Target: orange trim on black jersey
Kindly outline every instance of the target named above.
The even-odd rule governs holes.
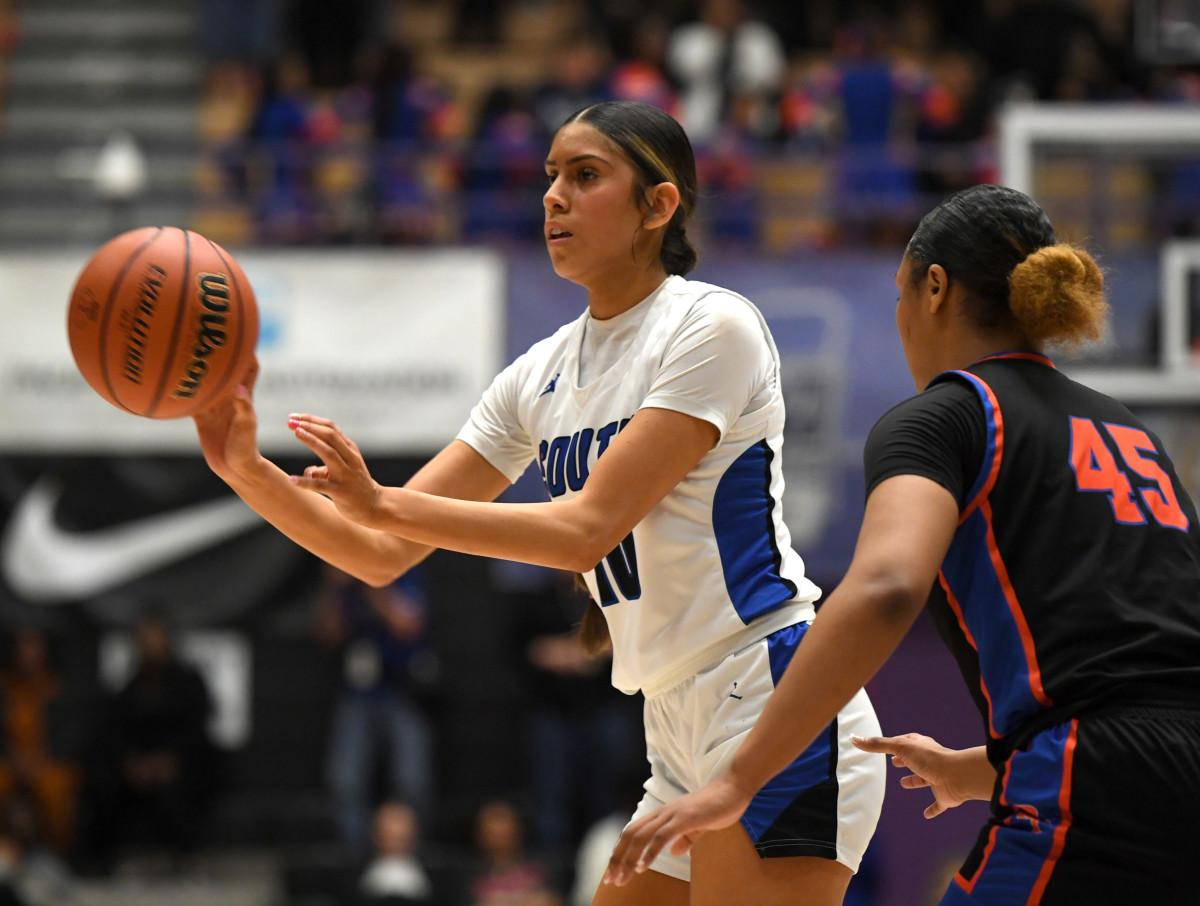
[[[978,647],[970,630],[967,625],[960,605],[950,588],[943,572],[939,569],[938,580],[946,597],[948,605],[954,613],[964,637],[974,650],[978,660]],[[987,719],[989,734],[995,739],[999,739],[1000,735],[995,728],[992,700],[983,677],[982,670],[979,674],[979,683],[981,692],[987,703]]]
[[[1045,707],[1049,707],[1053,704],[1043,687],[1034,641],[996,541],[990,503],[985,500],[980,507],[981,515],[985,518],[988,553],[1022,643],[1029,679],[1030,689],[1037,701]]]
[[[1064,848],[1066,835],[1072,822],[1070,802],[1072,783],[1073,758],[1077,740],[1078,720],[1073,718],[1063,752],[1063,772],[1059,795],[1060,819],[1054,833],[1052,848],[1043,865],[1025,906],[1039,906],[1051,876]]]

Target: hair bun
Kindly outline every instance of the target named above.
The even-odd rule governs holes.
[[[1036,249],[1012,271],[1009,281],[1011,311],[1023,328],[1033,339],[1074,341],[1099,338],[1108,306],[1103,297],[1103,274],[1099,266],[1086,250],[1064,243]]]

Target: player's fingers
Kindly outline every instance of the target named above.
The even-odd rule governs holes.
[[[924,788],[931,786],[931,783],[923,777],[917,774],[910,774],[901,778],[900,782],[901,786],[910,789]]]
[[[239,384],[231,399],[234,419],[244,421],[256,419],[250,388],[244,384]]]
[[[310,422],[297,421],[293,430],[303,430],[321,440],[337,453],[340,460],[345,463],[352,463],[356,460],[361,458],[356,444],[349,438],[332,422],[325,420]]]
[[[248,394],[252,394],[255,385],[260,372],[260,364],[256,355],[242,378],[241,384],[247,389]]]
[[[318,426],[309,426],[289,420],[289,425],[297,439],[311,450],[327,465],[345,466],[345,460],[340,452],[329,440],[327,436],[322,436],[326,430]]]
[[[931,819],[942,813],[945,809],[940,803],[936,801],[933,803],[924,810],[924,818]]]
[[[870,737],[866,738],[852,735],[851,742],[858,748],[866,752],[896,755],[908,748],[902,737]]]
[[[669,821],[659,828],[653,833],[637,859],[636,871],[641,872],[646,871],[665,847],[679,836],[679,830],[673,822]]]
[[[335,427],[334,421],[328,418],[319,416],[309,413],[290,413],[288,416],[289,421],[293,420],[304,423],[316,425],[323,425],[329,427]]]
[[[690,852],[696,841],[703,834],[702,830],[694,833],[684,834],[677,837],[670,847],[669,852],[675,856],[685,856]]]
[[[661,815],[651,814],[629,825],[622,834],[612,853],[604,878],[605,883],[621,886],[628,882],[637,868],[644,860],[643,854],[648,840],[653,835],[655,827],[663,821]]]
[[[328,468],[324,466],[307,466],[301,475],[295,475],[289,476],[290,481],[302,489],[326,493],[331,486],[330,476]]]

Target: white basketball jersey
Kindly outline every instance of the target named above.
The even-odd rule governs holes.
[[[655,695],[781,627],[812,618],[819,589],[807,578],[782,517],[781,451],[784,421],[778,354],[764,320],[749,300],[721,288],[672,276],[636,307],[609,320],[597,321],[587,312],[526,352],[497,377],[458,436],[514,482],[536,460],[552,500],[578,495],[598,458],[641,407],[674,410],[711,422],[719,429],[719,441],[686,476],[585,579],[607,620],[614,648],[613,685],[624,691]],[[606,367],[585,384],[580,384],[581,354]]]

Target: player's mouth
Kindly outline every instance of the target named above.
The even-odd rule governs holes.
[[[545,228],[545,235],[547,243],[552,245],[560,243],[572,237],[572,233],[554,224],[547,224]]]

